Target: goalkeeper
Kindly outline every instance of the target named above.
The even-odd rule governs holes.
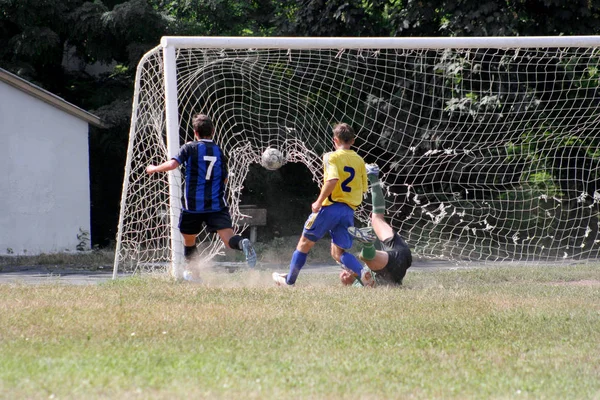
[[[411,252],[406,242],[393,229],[385,220],[385,201],[379,178],[379,170],[377,164],[366,164],[368,178],[371,185],[372,203],[371,227],[363,228],[349,227],[348,231],[356,240],[364,244],[359,258],[366,263],[367,267],[372,273],[375,285],[389,285],[394,286],[401,285],[407,270],[411,265],[412,261]],[[363,284],[352,272],[344,268],[340,274],[340,279],[344,285],[362,286]],[[374,243],[378,238],[381,243],[382,250],[376,250]],[[364,271],[362,276],[369,276]]]

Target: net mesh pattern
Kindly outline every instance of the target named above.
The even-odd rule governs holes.
[[[600,200],[598,134],[600,126],[598,48],[539,48],[483,49],[454,48],[450,49],[305,49],[177,49],[176,59],[180,132],[180,145],[193,139],[192,114],[207,113],[216,124],[215,140],[229,157],[230,180],[227,193],[237,233],[247,228],[236,224],[240,219],[239,199],[250,164],[259,163],[261,154],[268,147],[278,148],[289,162],[305,163],[317,183],[322,184],[322,154],[331,148],[332,127],[337,121],[352,124],[358,135],[354,149],[370,163],[378,163],[386,197],[387,221],[404,236],[417,256],[463,261],[588,259],[598,257],[598,204]],[[145,175],[146,164],[167,161],[162,51],[159,47],[147,54],[139,65],[116,259],[125,271],[171,261],[168,175]],[[203,232],[199,248],[208,259],[224,249],[216,236]],[[359,221],[368,223],[371,203],[367,199],[355,214]]]

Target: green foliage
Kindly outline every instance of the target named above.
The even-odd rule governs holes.
[[[91,131],[91,168],[94,235],[106,243],[114,237],[129,124],[135,69],[141,56],[158,43],[162,35],[249,36],[502,36],[594,34],[600,33],[600,4],[595,1],[520,0],[510,2],[462,0],[161,0],[0,0],[0,67],[5,68],[100,116],[110,129]],[[330,70],[321,78],[335,89],[304,94],[306,106],[325,110],[324,117],[311,123],[324,125],[335,119],[350,118],[368,131],[379,132],[378,144],[385,148],[399,174],[398,180],[417,179],[403,172],[412,169],[419,179],[429,179],[419,172],[430,170],[422,159],[406,166],[407,137],[419,137],[417,156],[456,140],[452,132],[459,132],[466,141],[469,135],[481,135],[491,141],[496,132],[486,130],[504,118],[507,101],[505,92],[516,93],[523,121],[535,114],[545,85],[557,88],[547,100],[563,105],[562,109],[581,109],[591,122],[596,109],[571,102],[575,89],[594,93],[600,85],[600,54],[594,54],[585,66],[577,55],[568,59],[557,56],[553,71],[527,62],[527,54],[499,54],[491,57],[478,52],[447,51],[433,68],[426,67],[427,54],[411,56],[401,61],[408,71],[405,80],[387,77],[386,70],[395,66],[372,59],[373,74],[362,82],[352,79],[336,82]],[[519,137],[511,138],[512,148],[477,155],[487,162],[476,166],[476,156],[444,159],[463,173],[489,172],[491,177],[496,170],[518,171],[526,163],[547,168],[548,176],[531,174],[522,179],[516,171],[506,182],[479,182],[499,186],[520,182],[558,195],[582,190],[582,177],[576,175],[575,162],[558,165],[550,163],[561,152],[590,167],[598,165],[598,139],[582,141],[541,122],[528,127]],[[301,81],[310,75],[305,66],[271,65],[269,73]],[[536,87],[518,82],[519,68],[526,68],[529,75],[552,73],[554,78]],[[344,97],[350,97],[347,108],[356,112],[350,117],[332,111],[332,104]],[[66,51],[73,52],[81,61],[78,68],[67,70],[62,62]],[[110,72],[91,76],[85,69],[95,63],[115,66]],[[429,115],[440,120],[439,129],[443,136],[431,129],[420,115]],[[462,132],[455,127],[465,123],[479,123],[482,132]],[[370,85],[377,89],[362,98],[354,96],[359,85]],[[428,82],[406,83],[410,77],[428,76]],[[563,117],[557,112],[547,112],[543,115],[547,121]],[[386,115],[395,117],[399,124],[391,127]],[[357,62],[347,73],[359,72],[361,67]],[[437,188],[423,185],[423,195]],[[411,112],[407,111],[406,98],[412,98]],[[488,67],[497,61],[501,67],[496,71]],[[444,115],[432,115],[440,109],[444,110]],[[251,94],[258,98],[260,87]],[[282,101],[281,110],[288,106]]]
[[[389,36],[389,25],[386,16],[386,10],[394,5],[395,1],[375,0],[314,0],[308,1],[302,0],[288,1],[287,13],[280,15],[278,19],[278,25],[281,35],[305,36]]]
[[[214,36],[259,36],[275,34],[273,23],[274,16],[279,12],[280,2],[269,0],[255,0],[251,1],[243,0],[188,0],[184,2],[168,0],[153,0],[149,2],[157,9],[173,18],[172,28],[181,35]]]
[[[102,2],[86,2],[79,7],[72,10],[67,17],[72,30],[68,40],[69,44],[75,47],[76,53],[83,61],[89,64],[96,62],[111,63],[114,58],[115,44],[118,40],[110,30],[105,29],[105,25],[102,20],[102,15],[109,10]]]
[[[120,61],[132,66],[136,66],[141,54],[157,44],[161,36],[166,33],[173,19],[154,9],[144,0],[117,1],[112,10],[100,1],[88,2],[81,0],[49,0],[41,2],[32,0],[0,0],[0,7],[0,65],[6,65],[16,72],[29,70],[31,78],[41,81],[42,85],[61,95],[65,92],[64,88],[56,90],[53,86],[58,72],[61,76],[60,82],[64,84],[64,77],[69,74],[61,68],[63,53],[71,48],[75,49],[75,53],[85,63]],[[53,75],[42,74],[49,65],[53,68]]]
[[[101,19],[105,28],[116,36],[118,47],[114,59],[132,66],[136,66],[142,55],[150,49],[156,46],[160,42],[160,37],[167,33],[169,26],[174,20],[165,14],[158,12],[145,0],[131,0],[117,5],[113,9],[113,10],[103,13]]]
[[[547,172],[544,171],[540,172],[533,173],[529,175],[527,181],[533,186],[537,188],[542,192],[550,196],[554,196],[558,194],[555,186],[552,181],[552,175]]]
[[[396,36],[515,36],[597,34],[600,30],[600,3],[584,0],[577,0],[570,2],[547,0],[501,2],[492,0],[482,1],[409,0],[395,3],[389,9],[391,25]]]

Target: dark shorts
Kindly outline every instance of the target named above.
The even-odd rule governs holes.
[[[378,279],[380,278],[388,283],[400,285],[406,273],[407,269],[411,266],[412,260],[411,252],[406,242],[396,233],[392,237],[382,242],[382,250],[388,253],[389,260],[385,267],[381,270],[375,272]]]
[[[181,234],[198,235],[202,230],[205,223],[209,232],[215,232],[222,229],[232,228],[231,216],[227,207],[219,211],[203,213],[195,213],[184,210],[180,213],[179,228]]]

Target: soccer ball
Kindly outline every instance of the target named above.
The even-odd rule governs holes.
[[[263,152],[261,160],[261,164],[265,169],[272,170],[276,170],[280,168],[284,164],[285,160],[283,155],[278,149],[272,148],[268,148]]]

